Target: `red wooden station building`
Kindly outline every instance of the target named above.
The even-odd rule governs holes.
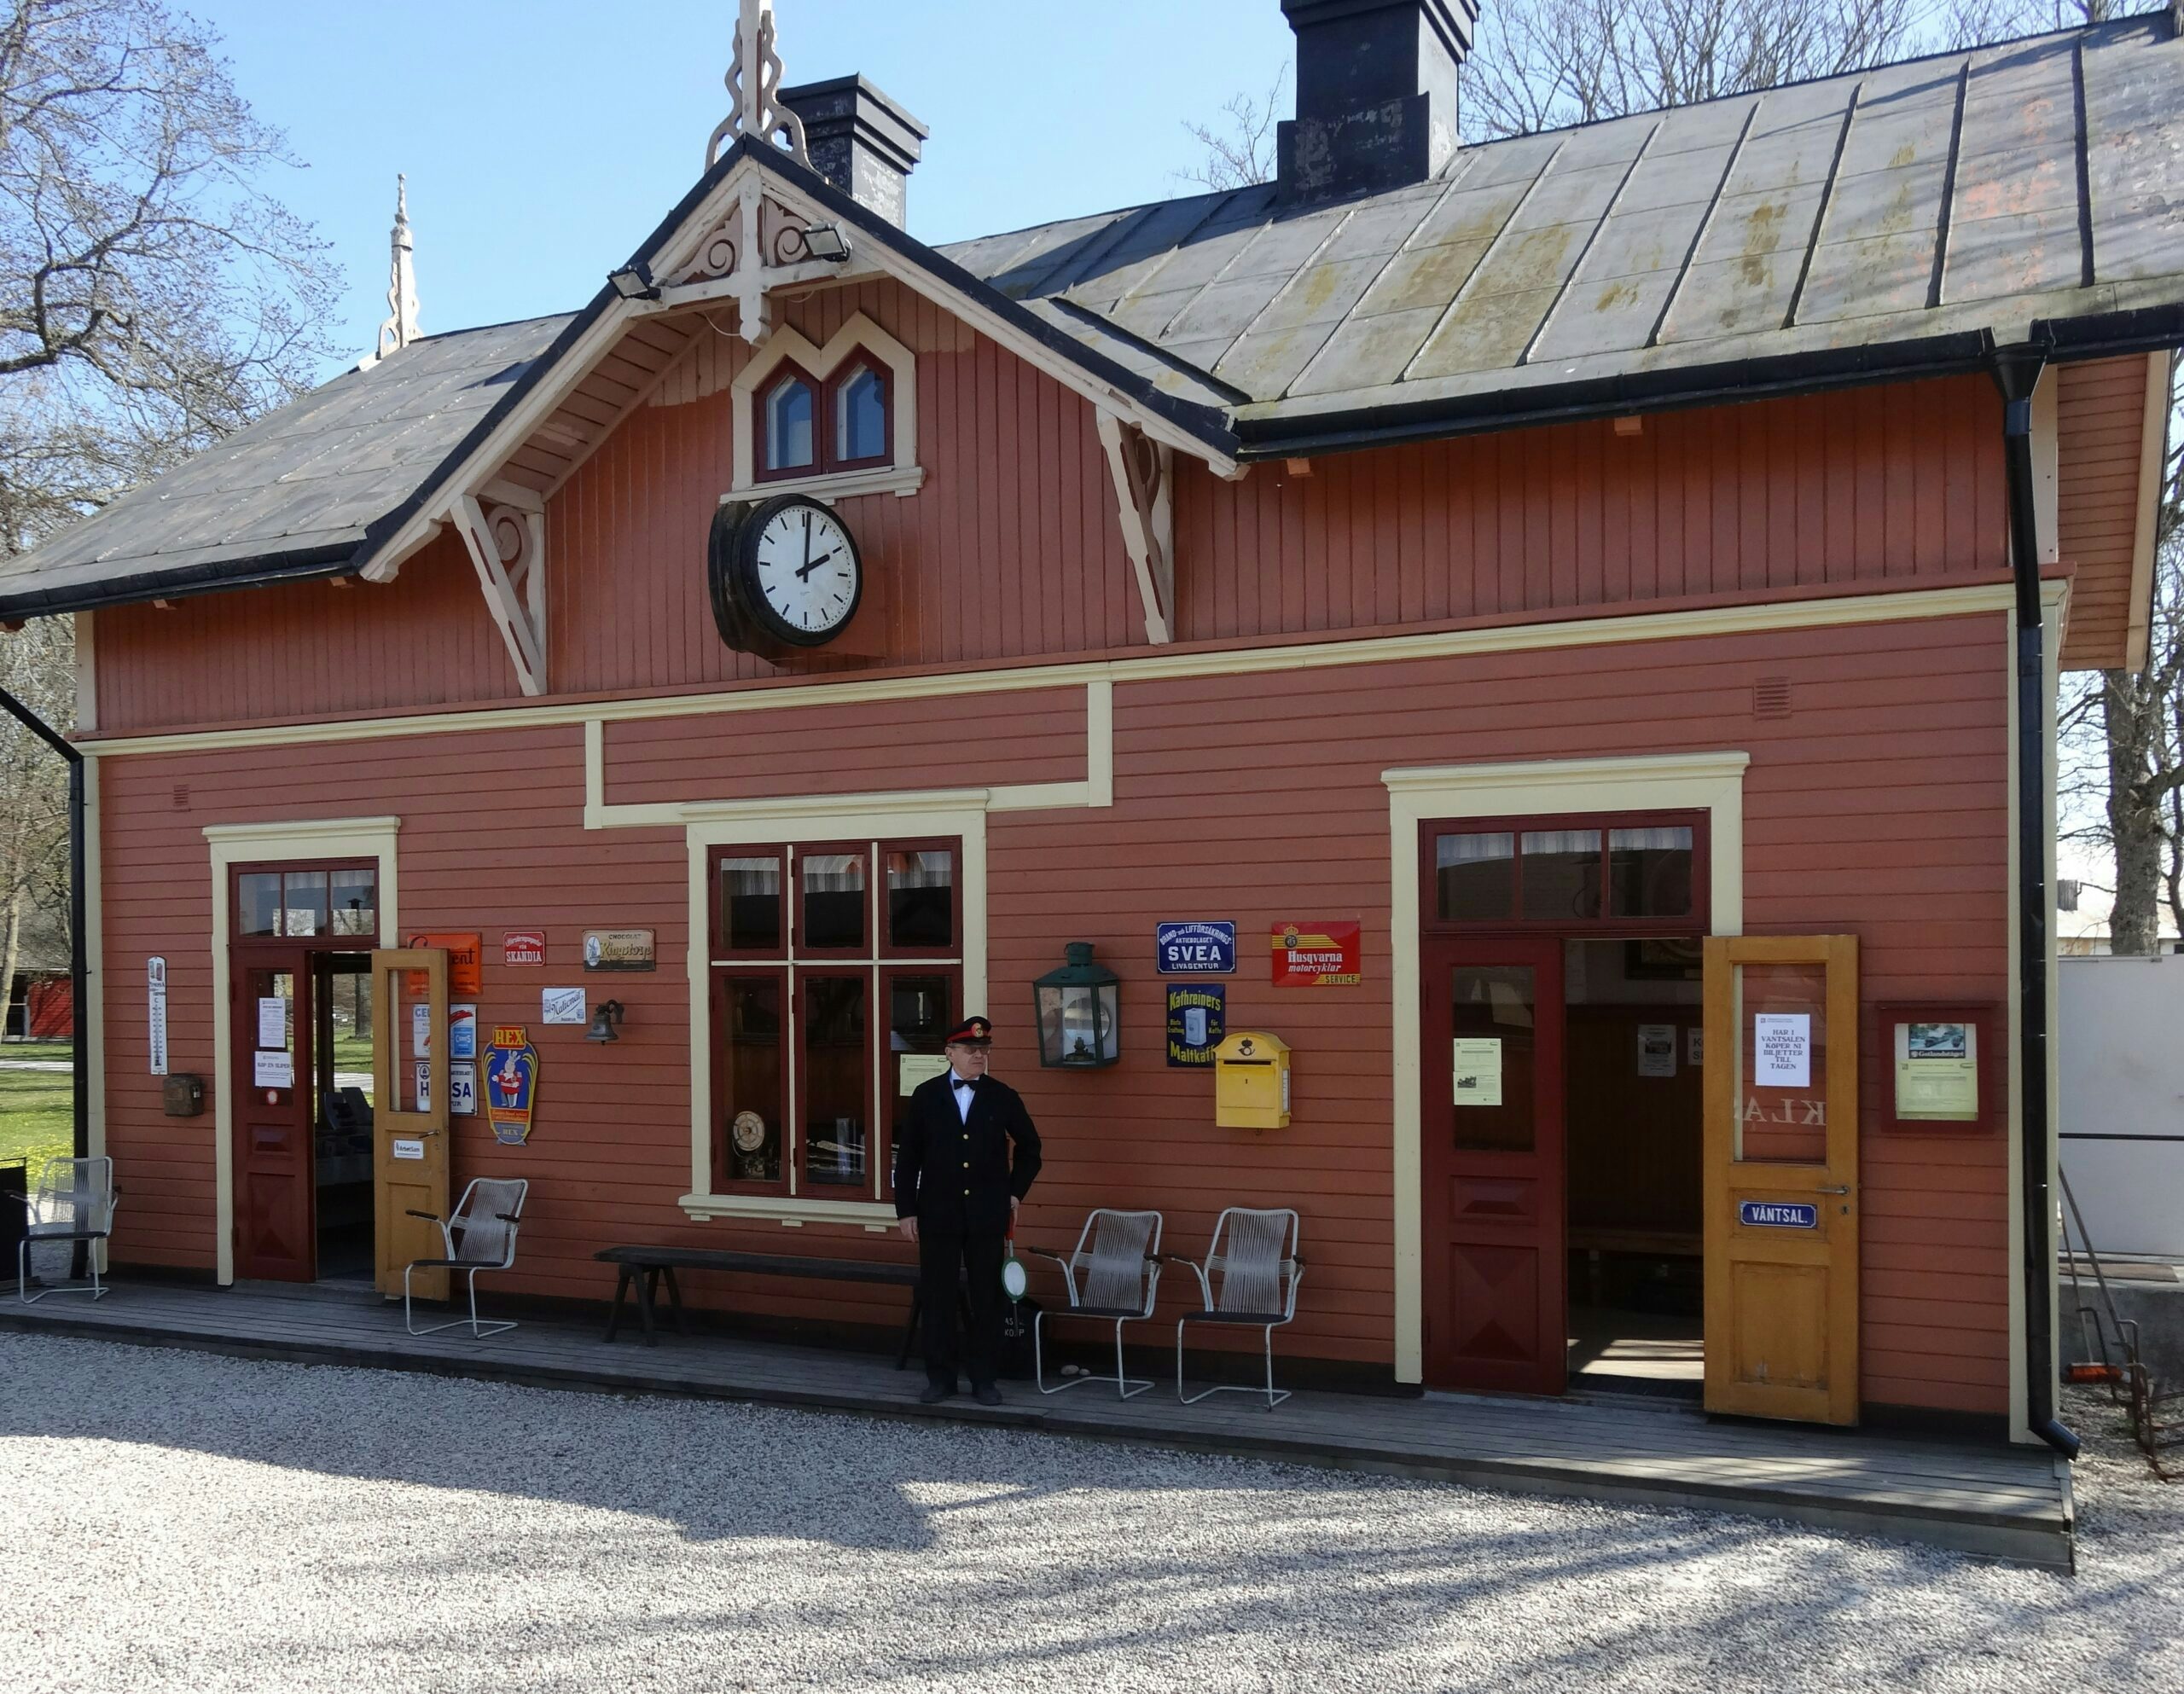
[[[1280,1368],[1362,1386],[1564,1391],[1572,1378],[1681,1385],[1716,1409],[1840,1423],[1931,1422],[2024,1440],[2053,1420],[2051,762],[2058,670],[2141,661],[2171,353],[2184,329],[2184,49],[2169,12],[1571,130],[1459,146],[1453,107],[1472,0],[1286,0],[1299,67],[1276,179],[933,248],[902,227],[924,127],[860,77],[779,90],[771,6],[746,0],[732,113],[691,189],[572,316],[420,336],[404,223],[380,354],[0,570],[0,617],[76,616],[87,800],[91,1148],[117,1164],[116,1263],[210,1279],[380,1278],[435,1241],[404,1210],[479,1175],[531,1182],[514,1292],[590,1302],[613,1286],[595,1251],[630,1242],[898,1257],[888,1175],[894,1114],[959,1016],[983,1011],[1047,1144],[1025,1233],[1068,1239],[1093,1206],[1157,1207],[1170,1251],[1196,1255],[1224,1205],[1296,1207],[1310,1268]],[[900,1323],[897,1291],[694,1278],[691,1296],[823,1334]],[[1255,1127],[1221,1106],[1223,1032],[1287,1044],[1287,1111]],[[1112,1023],[1037,988],[1077,942],[1113,978]],[[493,1070],[534,1053],[527,1111],[496,1111]]]

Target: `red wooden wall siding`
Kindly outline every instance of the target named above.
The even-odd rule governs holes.
[[[1048,1164],[1025,1219],[1031,1239],[1068,1236],[1092,1204],[1159,1204],[1176,1250],[1198,1251],[1223,1204],[1297,1204],[1314,1268],[1288,1346],[1317,1356],[1385,1362],[1391,1357],[1391,1021],[1389,863],[1385,767],[1414,763],[1747,748],[1745,922],[1751,932],[1855,932],[1862,938],[1863,1000],[2001,1000],[2007,995],[2007,637],[1998,613],[1926,622],[1117,686],[1115,807],[993,815],[989,830],[990,1005],[999,1025],[998,1072],[1022,1088],[1048,1141]],[[102,763],[110,1146],[131,1199],[118,1221],[117,1258],[200,1267],[212,1263],[212,1118],[166,1120],[146,1061],[141,970],[148,953],[169,958],[173,1067],[212,1071],[206,823],[400,813],[399,900],[405,928],[548,928],[555,962],[570,965],[581,926],[639,923],[658,930],[659,971],[615,980],[630,1015],[614,1048],[587,1048],[578,1030],[543,1030],[540,1127],[521,1152],[497,1147],[474,1121],[458,1128],[455,1176],[519,1169],[535,1182],[517,1287],[545,1295],[603,1297],[592,1250],[611,1240],[673,1240],[780,1249],[778,1225],[689,1224],[675,1203],[688,1185],[686,854],[680,830],[583,831],[581,734],[574,728],[387,740],[368,745],[131,757]],[[2007,1161],[2001,1137],[1885,1136],[1863,1140],[1865,1398],[1992,1413],[2007,1403]],[[1194,916],[1236,920],[1245,956],[1230,988],[1230,1027],[1269,1027],[1298,1044],[1294,1123],[1263,1134],[1211,1127],[1207,1077],[1161,1062],[1161,984],[1148,957],[1156,920]],[[1028,1045],[1030,983],[1081,938],[1124,977],[1124,1065],[1086,1076],[1041,1073]],[[1355,990],[1275,991],[1249,943],[1279,918],[1358,917],[1366,924],[1365,984]],[[802,712],[710,721],[723,745],[770,770],[795,757]],[[789,1315],[886,1321],[899,1308],[757,1284],[735,1287],[737,1299]],[[538,984],[571,973],[503,971],[489,946],[481,1016],[535,1024]],[[895,1251],[863,1231],[807,1225],[795,1240],[813,1252]],[[981,778],[1011,782],[1042,771],[1027,743],[1002,741]],[[1791,716],[1756,718],[1752,686],[1761,676],[1790,680]],[[1885,1069],[1871,1028],[1862,1033],[1869,1126]],[[901,708],[874,705],[866,713],[875,741]],[[633,755],[664,724],[611,744]]]
[[[2130,577],[2139,509],[2140,461],[2147,368],[2144,358],[2133,357],[2062,367],[2058,372],[2058,537],[2061,560],[2075,571],[2062,662],[2065,666],[2121,664],[2132,610]]]

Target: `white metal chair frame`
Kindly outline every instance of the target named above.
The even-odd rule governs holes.
[[[86,1292],[97,1301],[107,1291],[102,1281],[99,1248],[108,1239],[120,1192],[113,1186],[111,1157],[78,1159],[67,1157],[49,1159],[42,1170],[35,1193],[25,1197],[26,1233],[19,1246],[19,1299],[25,1304],[34,1303],[52,1293]],[[28,1258],[32,1246],[52,1243],[87,1244],[88,1282],[43,1285],[36,1296],[29,1292]]]
[[[1293,1209],[1254,1209],[1230,1207],[1220,1214],[1203,1264],[1173,1257],[1196,1274],[1205,1304],[1202,1310],[1179,1317],[1176,1328],[1176,1386],[1179,1401],[1188,1406],[1222,1391],[1265,1395],[1268,1412],[1292,1393],[1274,1389],[1271,1368],[1271,1330],[1292,1321],[1304,1262],[1299,1251],[1299,1215]],[[1185,1326],[1192,1321],[1262,1327],[1265,1378],[1263,1388],[1243,1384],[1217,1384],[1191,1395],[1184,1393],[1183,1348]],[[1224,1233],[1234,1242],[1233,1218],[1283,1219],[1279,1235],[1268,1238],[1271,1245],[1287,1250],[1278,1257],[1255,1256],[1247,1261],[1221,1251]],[[1255,1310],[1229,1303],[1237,1291],[1247,1297],[1265,1291],[1275,1291],[1278,1311]],[[1212,1279],[1219,1274],[1222,1291],[1217,1298]]]
[[[1081,1317],[1113,1321],[1116,1371],[1112,1376],[1086,1374],[1067,1378],[1049,1388],[1043,1380],[1043,1324],[1048,1314],[1042,1308],[1034,1316],[1035,1380],[1041,1394],[1051,1395],[1087,1382],[1113,1382],[1124,1400],[1152,1388],[1152,1380],[1127,1378],[1124,1366],[1121,1334],[1125,1323],[1151,1320],[1155,1308],[1161,1259],[1159,1250],[1163,1219],[1159,1212],[1100,1208],[1088,1215],[1075,1249],[1066,1256],[1027,1247],[1025,1250],[1061,1267],[1069,1300],[1068,1310],[1054,1312],[1054,1317]],[[1101,1253],[1100,1237],[1102,1219],[1130,1220],[1117,1227],[1124,1232],[1141,1221],[1150,1220],[1148,1238],[1134,1251]],[[1097,1297],[1120,1295],[1124,1277],[1142,1288],[1141,1305],[1132,1306],[1109,1301],[1093,1303]],[[1077,1279],[1082,1273],[1085,1279],[1082,1291]]]
[[[407,1215],[434,1224],[440,1229],[446,1249],[445,1258],[411,1261],[404,1270],[404,1326],[411,1336],[425,1336],[468,1325],[474,1339],[497,1334],[519,1326],[514,1320],[481,1324],[477,1314],[475,1278],[479,1272],[504,1270],[514,1267],[521,1211],[527,1198],[528,1180],[475,1178],[468,1184],[452,1215],[444,1221],[437,1215],[408,1208]],[[438,1268],[467,1273],[469,1314],[421,1329],[415,1326],[411,1306],[411,1275],[417,1268]],[[472,1208],[480,1188],[514,1191],[508,1210],[497,1210],[480,1217]],[[484,1204],[494,1204],[489,1194]]]

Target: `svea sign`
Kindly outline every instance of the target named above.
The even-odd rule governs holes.
[[[1163,975],[1233,974],[1235,969],[1236,925],[1231,921],[1190,920],[1158,923],[1156,931],[1157,970]]]

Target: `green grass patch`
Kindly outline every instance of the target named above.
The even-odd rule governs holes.
[[[27,1157],[32,1166],[32,1182],[47,1158],[70,1156],[73,1146],[73,1076],[69,1071],[28,1070],[0,1064],[0,1162]],[[24,1056],[24,1047],[12,1044],[0,1050],[0,1060]],[[60,1057],[66,1059],[68,1049],[64,1043],[59,1046]]]

